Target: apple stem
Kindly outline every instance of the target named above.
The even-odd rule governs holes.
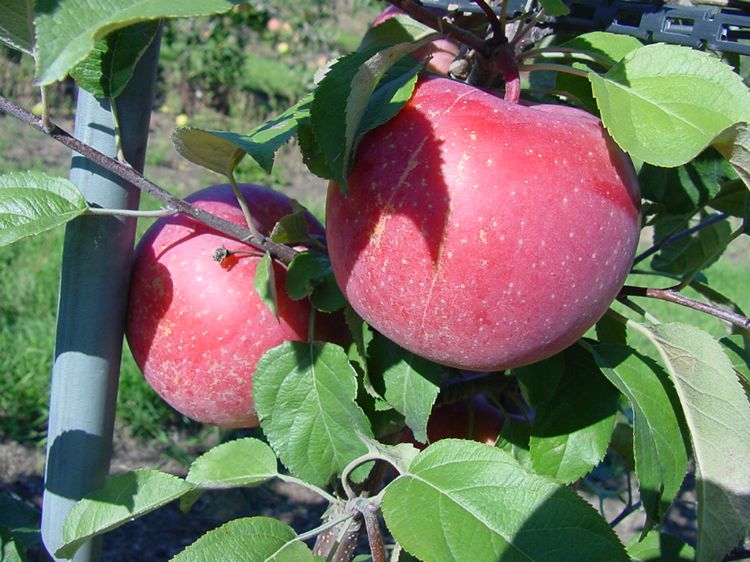
[[[282,263],[289,264],[298,252],[291,247],[273,241],[267,238],[257,239],[250,230],[237,224],[218,217],[175,196],[146,178],[128,164],[108,156],[74,137],[52,122],[49,123],[49,131],[45,130],[43,121],[1,95],[0,98],[0,111],[14,117],[40,131],[60,143],[89,159],[163,203],[166,207],[171,208],[196,220],[225,235],[253,246],[264,252],[268,252]]]
[[[521,93],[519,69],[512,46],[506,41],[498,46],[497,53],[493,60],[496,62],[498,69],[505,82],[505,93],[504,97],[505,101],[516,104],[519,102]]]
[[[369,501],[365,501],[363,506],[361,501],[356,503],[356,508],[363,518],[372,556],[373,562],[386,562],[386,554],[382,535],[378,521],[378,513],[379,509],[377,505]]]

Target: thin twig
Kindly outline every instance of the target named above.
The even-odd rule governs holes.
[[[507,42],[507,38],[505,34],[504,25],[500,20],[492,8],[483,0],[473,0],[484,13],[487,18],[493,33],[492,41],[496,44]]]
[[[292,248],[265,238],[259,241],[249,229],[216,216],[175,196],[147,179],[136,170],[127,164],[112,158],[102,153],[72,136],[54,123],[50,123],[51,131],[45,131],[42,120],[0,95],[0,111],[12,116],[29,125],[92,161],[160,201],[167,207],[186,215],[230,237],[253,246],[265,252],[269,252],[273,257],[286,264],[290,263],[298,252]]]
[[[413,0],[386,0],[392,5],[398,8],[415,20],[435,30],[442,35],[452,39],[486,56],[490,55],[492,48],[492,44],[478,37],[469,31],[450,23],[443,18],[428,10]]]
[[[675,233],[661,240],[634,258],[633,266],[637,264],[660,250],[665,246],[687,237],[722,220],[725,220],[730,216],[726,213],[719,213],[710,217],[691,227]]]
[[[750,319],[742,315],[688,297],[672,289],[663,289],[643,287],[625,286],[620,290],[620,296],[631,296],[652,298],[671,302],[708,314],[725,321],[745,330],[750,330]]]
[[[386,562],[386,554],[382,535],[378,521],[377,510],[376,506],[369,502],[358,509],[363,517],[373,562]]]

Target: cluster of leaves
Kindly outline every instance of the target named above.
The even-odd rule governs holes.
[[[750,525],[750,418],[747,328],[718,341],[694,326],[662,322],[626,298],[581,342],[544,362],[493,376],[514,378],[534,416],[520,424],[509,418],[496,448],[460,440],[442,440],[419,452],[410,444],[390,445],[386,437],[405,424],[419,441],[425,441],[427,421],[440,392],[442,368],[401,349],[373,331],[350,310],[346,311],[354,342],[348,349],[332,343],[285,343],[264,355],[254,376],[254,398],[267,443],[247,438],[221,445],[195,461],[184,479],[149,469],[115,476],[71,510],[57,556],[70,556],[81,543],[178,498],[187,510],[202,492],[215,488],[259,485],[278,477],[312,488],[332,504],[331,519],[302,536],[279,521],[258,517],[236,520],[210,532],[177,556],[176,560],[226,559],[234,556],[255,559],[316,559],[304,541],[374,511],[380,513],[400,549],[424,560],[492,560],[504,556],[543,560],[645,560],[667,547],[658,531],[693,458],[696,465],[699,532],[694,556],[701,561],[719,560],[744,537]],[[600,115],[611,136],[639,163],[647,223],[655,229],[655,248],[637,261],[653,279],[696,289],[708,302],[739,310],[728,297],[710,288],[700,274],[750,225],[748,139],[750,95],[738,72],[714,55],[669,45],[647,45],[601,32],[553,42],[534,55],[542,59],[562,46],[576,75],[559,79],[559,89]],[[245,133],[180,128],[175,134],[175,145],[189,160],[230,177],[240,159],[249,156],[270,173],[277,149],[296,135],[310,171],[345,186],[358,138],[397,113],[411,94],[422,64],[403,57],[433,34],[429,29],[396,18],[373,30],[358,50],[338,60],[310,94],[276,118]],[[632,454],[647,522],[643,534],[625,549],[606,521],[567,486],[588,475],[606,455],[618,426],[632,433]],[[36,56],[40,84],[52,83],[79,67],[99,40],[117,30],[130,34],[135,17],[124,4],[103,20],[76,20],[67,39],[51,33],[51,13],[37,14],[37,48],[20,28],[0,27],[2,39]],[[1,203],[23,211],[0,223],[4,244],[62,223],[85,211],[88,206],[68,180],[20,173],[0,180]],[[338,310],[346,304],[335,288],[324,252],[312,251],[297,255],[290,265],[288,289],[295,298],[309,296],[320,311]],[[187,16],[228,9],[229,3],[216,0],[167,9],[156,1],[148,18]],[[114,96],[129,77],[101,64],[88,77],[102,88],[103,97]],[[359,494],[375,463],[390,465],[396,474],[379,488]],[[292,214],[279,224],[272,237],[281,244],[306,236]],[[269,267],[260,267],[256,287],[273,307],[273,295],[267,293]],[[117,68],[132,68],[143,47],[129,50]],[[80,5],[61,1],[55,18],[70,17]],[[340,497],[325,491],[335,481],[344,492]],[[682,556],[693,556],[691,548],[678,546]],[[113,51],[102,50],[103,62]]]

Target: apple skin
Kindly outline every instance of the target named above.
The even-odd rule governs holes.
[[[628,157],[616,146],[595,117],[580,110],[559,106],[525,106],[509,103],[488,92],[447,78],[433,77],[419,80],[413,96],[398,115],[363,138],[358,148],[345,197],[333,181],[329,188],[327,206],[327,239],[334,275],[353,308],[372,326],[399,345],[437,363],[473,371],[496,371],[536,362],[568,347],[602,316],[619,291],[632,264],[640,229],[640,200],[636,174]]]
[[[259,359],[266,351],[286,341],[307,341],[310,306],[307,300],[291,301],[284,290],[286,269],[279,263],[273,263],[277,288],[279,321],[260,299],[254,288],[254,276],[260,256],[235,253],[218,264],[212,257],[215,251],[223,246],[230,250],[254,250],[247,245],[227,237],[183,215],[159,219],[148,229],[137,246],[132,273],[126,334],[134,358],[149,383],[160,396],[179,412],[197,421],[227,427],[254,427],[258,425],[252,398],[252,375]],[[250,205],[259,230],[267,234],[281,217],[293,211],[287,196],[260,186],[243,184],[239,187]],[[245,220],[229,185],[216,185],[195,193],[186,200],[224,219],[245,225]],[[323,235],[324,230],[310,214],[308,224],[311,234]],[[327,320],[320,324],[334,325]]]
[[[435,40],[413,52],[412,56],[419,61],[431,57],[425,69],[441,75],[447,75],[452,64],[459,52],[459,45],[450,39],[441,38]],[[389,5],[377,16],[372,25],[374,27],[397,15],[405,15],[403,11],[393,5]]]

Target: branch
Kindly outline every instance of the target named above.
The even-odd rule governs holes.
[[[286,264],[290,263],[297,253],[293,248],[264,238],[259,240],[249,229],[218,217],[177,197],[150,181],[129,165],[112,158],[102,153],[77,139],[52,122],[49,123],[50,130],[46,132],[43,121],[0,95],[0,111],[12,116],[29,125],[92,161],[160,201],[169,208],[188,216],[230,237],[248,244],[264,252],[269,252],[273,257]]]
[[[619,296],[631,296],[652,298],[675,303],[708,314],[725,321],[745,330],[750,330],[750,319],[742,315],[687,297],[672,289],[660,289],[643,287],[625,286],[620,291]]]

